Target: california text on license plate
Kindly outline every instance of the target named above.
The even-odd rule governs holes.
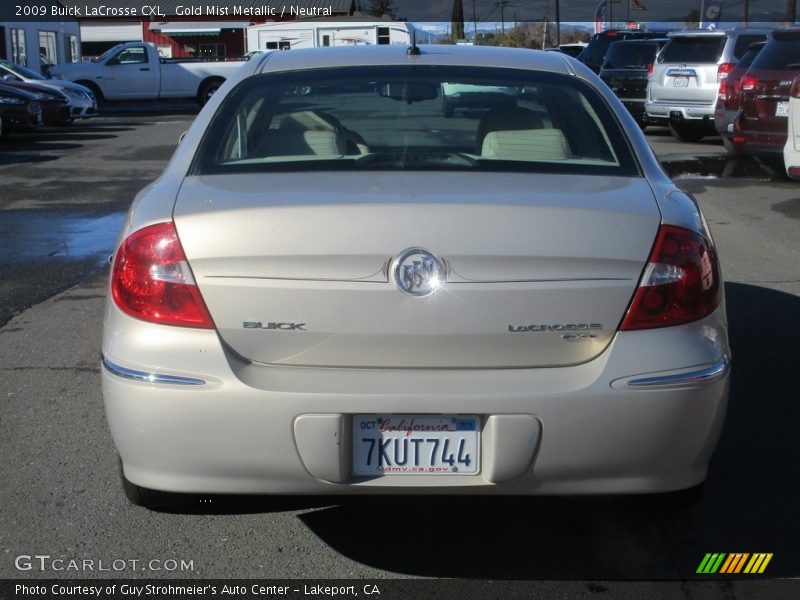
[[[778,102],[776,106],[775,116],[782,117],[789,117],[789,102]]]
[[[688,87],[688,84],[689,80],[688,76],[676,76],[673,80],[673,86],[676,87]]]
[[[480,418],[474,415],[355,415],[353,423],[353,440],[354,474],[360,476],[401,475],[474,475],[480,472]]]

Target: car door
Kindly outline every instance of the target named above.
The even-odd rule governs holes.
[[[143,46],[132,46],[124,48],[106,62],[98,82],[106,98],[111,99],[138,98],[154,98],[158,96],[159,74],[159,63],[155,61],[149,61],[147,47]]]

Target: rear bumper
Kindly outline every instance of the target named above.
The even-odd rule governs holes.
[[[663,119],[674,119],[676,116],[683,120],[709,120],[714,118],[715,108],[715,104],[686,106],[675,103],[666,103],[647,100],[645,103],[645,111],[649,117]]]
[[[724,138],[732,139],[733,133],[733,124],[738,114],[738,110],[723,110],[715,112],[714,118],[714,125],[717,133]]]
[[[728,397],[728,349],[722,308],[701,322],[663,330],[620,333],[599,357],[583,365],[536,369],[446,370],[334,369],[265,366],[246,362],[227,353],[214,332],[181,330],[176,336],[171,328],[138,322],[108,308],[102,379],[106,415],[128,479],[139,486],[169,491],[204,493],[340,494],[353,493],[586,494],[662,492],[690,487],[703,481],[723,423]],[[483,425],[480,475],[357,478],[351,475],[352,415],[362,413],[428,414],[478,414]],[[157,374],[194,380],[158,382]]]
[[[793,135],[787,136],[787,140],[783,150],[783,156],[787,174],[790,178],[800,180],[800,136],[797,136],[797,141],[793,140]]]
[[[748,124],[740,119],[738,122],[740,127],[735,130],[734,137],[734,141],[739,151],[745,154],[759,155],[778,156],[782,155],[786,144],[787,138],[786,130],[782,132],[768,131],[756,131],[745,127],[741,128],[742,124]]]

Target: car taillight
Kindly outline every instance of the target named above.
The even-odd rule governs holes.
[[[654,71],[654,63],[650,63],[649,65],[648,63],[647,70],[648,76],[649,76],[653,75]]]
[[[725,99],[727,94],[727,90],[728,86],[727,85],[728,80],[727,77],[719,81],[718,98],[721,99]]]
[[[132,317],[158,324],[209,329],[214,328],[214,324],[193,277],[173,223],[167,222],[146,227],[132,234],[124,240],[116,254],[111,280],[111,290],[114,301],[121,310]]]
[[[741,78],[739,89],[742,91],[751,91],[755,89],[758,83],[758,79],[755,75],[747,74]]]
[[[642,278],[621,326],[621,330],[638,330],[674,326],[700,319],[710,314],[718,307],[721,297],[721,278],[715,250],[708,239],[697,233],[677,226],[661,225]]]
[[[718,66],[717,77],[717,81],[718,83],[724,80],[733,69],[735,67],[735,63],[723,63]]]
[[[793,81],[790,92],[790,96],[794,98],[800,98],[800,76],[797,76]]]

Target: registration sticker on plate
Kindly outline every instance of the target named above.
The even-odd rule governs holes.
[[[688,87],[689,80],[688,76],[676,76],[673,80],[673,86],[676,87]]]
[[[776,106],[775,116],[780,117],[789,117],[789,102],[778,102]]]
[[[480,418],[474,415],[355,415],[353,423],[353,442],[354,474],[361,476],[404,475],[474,475],[480,472]]]

